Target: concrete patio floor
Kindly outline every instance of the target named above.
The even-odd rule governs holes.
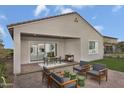
[[[88,77],[85,81],[85,88],[124,88],[124,73],[122,72],[114,71],[112,70],[108,70],[108,79],[107,83],[105,80],[102,81],[100,85],[99,84],[98,82],[90,77]],[[31,72],[33,73],[28,73],[17,76],[14,77],[14,86],[12,87],[21,88],[47,88],[46,85],[46,83],[44,82],[42,82],[42,72],[40,69],[39,71]],[[72,72],[72,67],[74,66],[68,66],[70,67],[59,68],[52,70],[53,72],[57,71],[68,70]]]
[[[33,63],[31,64],[22,64],[21,67],[21,74],[27,74],[35,72],[43,70],[41,68],[38,64],[39,63]]]

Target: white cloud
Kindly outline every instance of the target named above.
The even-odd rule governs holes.
[[[91,5],[72,5],[72,8],[80,9],[87,8],[93,8],[95,6]]]
[[[120,10],[122,7],[121,5],[117,5],[113,7],[112,12],[116,12]]]
[[[60,5],[56,6],[56,7],[54,11],[59,13],[60,14],[68,13],[73,12],[74,12],[75,9],[90,8],[93,8],[95,6],[91,5],[73,5],[69,6]]]
[[[36,17],[39,16],[40,13],[45,12],[45,16],[47,16],[49,12],[49,9],[44,5],[38,5],[35,10],[34,13],[35,18]]]
[[[96,18],[96,16],[94,16],[90,19],[95,20]]]
[[[0,19],[7,20],[7,17],[4,15],[0,15]]]
[[[70,8],[66,8],[63,6],[56,6],[55,13],[56,11],[60,13],[58,14],[63,14],[72,12],[74,11]]]
[[[98,31],[101,32],[104,30],[104,27],[101,25],[97,25],[93,27]]]
[[[7,35],[5,32],[4,28],[1,24],[0,27],[0,34],[2,34],[2,37],[6,37]]]
[[[64,8],[61,10],[61,14],[73,12],[74,11],[70,8]]]

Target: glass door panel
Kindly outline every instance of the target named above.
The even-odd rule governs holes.
[[[37,60],[43,60],[45,53],[45,45],[43,44],[38,44],[38,53],[37,58],[38,56]]]
[[[52,57],[57,56],[57,54],[56,49],[57,51],[56,47],[57,49],[56,44],[52,43],[53,44],[45,44],[45,49],[46,55],[44,56],[48,57]]]
[[[30,49],[31,53],[31,61],[33,61],[37,60],[37,45],[31,45],[31,51]]]
[[[43,43],[41,44],[32,44],[30,50],[31,55],[30,58],[31,56],[30,60],[33,61],[39,61],[43,60],[44,57],[52,57],[57,56],[57,44],[55,43]]]

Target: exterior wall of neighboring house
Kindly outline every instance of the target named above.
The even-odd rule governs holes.
[[[108,43],[117,44],[117,38],[104,37],[104,43]]]
[[[14,51],[14,73],[20,73],[21,70],[20,67],[21,62],[23,64],[29,63],[29,53],[30,51],[28,50],[30,45],[30,41],[35,40],[35,38],[31,38],[27,37],[25,38],[21,37],[20,33],[33,34],[46,35],[64,37],[69,37],[78,38],[76,39],[67,39],[61,40],[56,39],[55,41],[57,42],[62,41],[61,44],[60,49],[62,49],[60,55],[64,56],[66,54],[74,54],[76,60],[79,61],[81,60],[88,61],[96,60],[104,58],[103,57],[103,37],[98,33],[83,19],[77,14],[71,14],[69,15],[47,19],[41,21],[31,22],[30,23],[13,26],[14,30]],[[97,42],[98,47],[97,53],[93,54],[89,53],[89,43],[90,41],[94,41]],[[38,39],[40,40],[36,39],[36,41],[42,41],[42,38]],[[48,38],[47,40],[48,40],[49,42],[53,40]],[[75,22],[75,17],[78,21],[79,22]]]
[[[117,42],[118,44],[117,38],[110,37],[104,36],[104,52],[105,54],[112,53],[116,52],[116,48]]]

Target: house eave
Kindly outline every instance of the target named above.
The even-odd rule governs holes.
[[[105,38],[116,39],[117,41],[118,38],[107,36],[102,36]]]
[[[19,22],[7,25],[7,27],[10,27],[24,24],[28,23],[35,22],[39,21],[53,18],[67,15],[74,14],[78,14],[76,12],[73,12],[69,13],[61,14],[59,15],[51,16],[43,18],[30,20],[21,22]]]

